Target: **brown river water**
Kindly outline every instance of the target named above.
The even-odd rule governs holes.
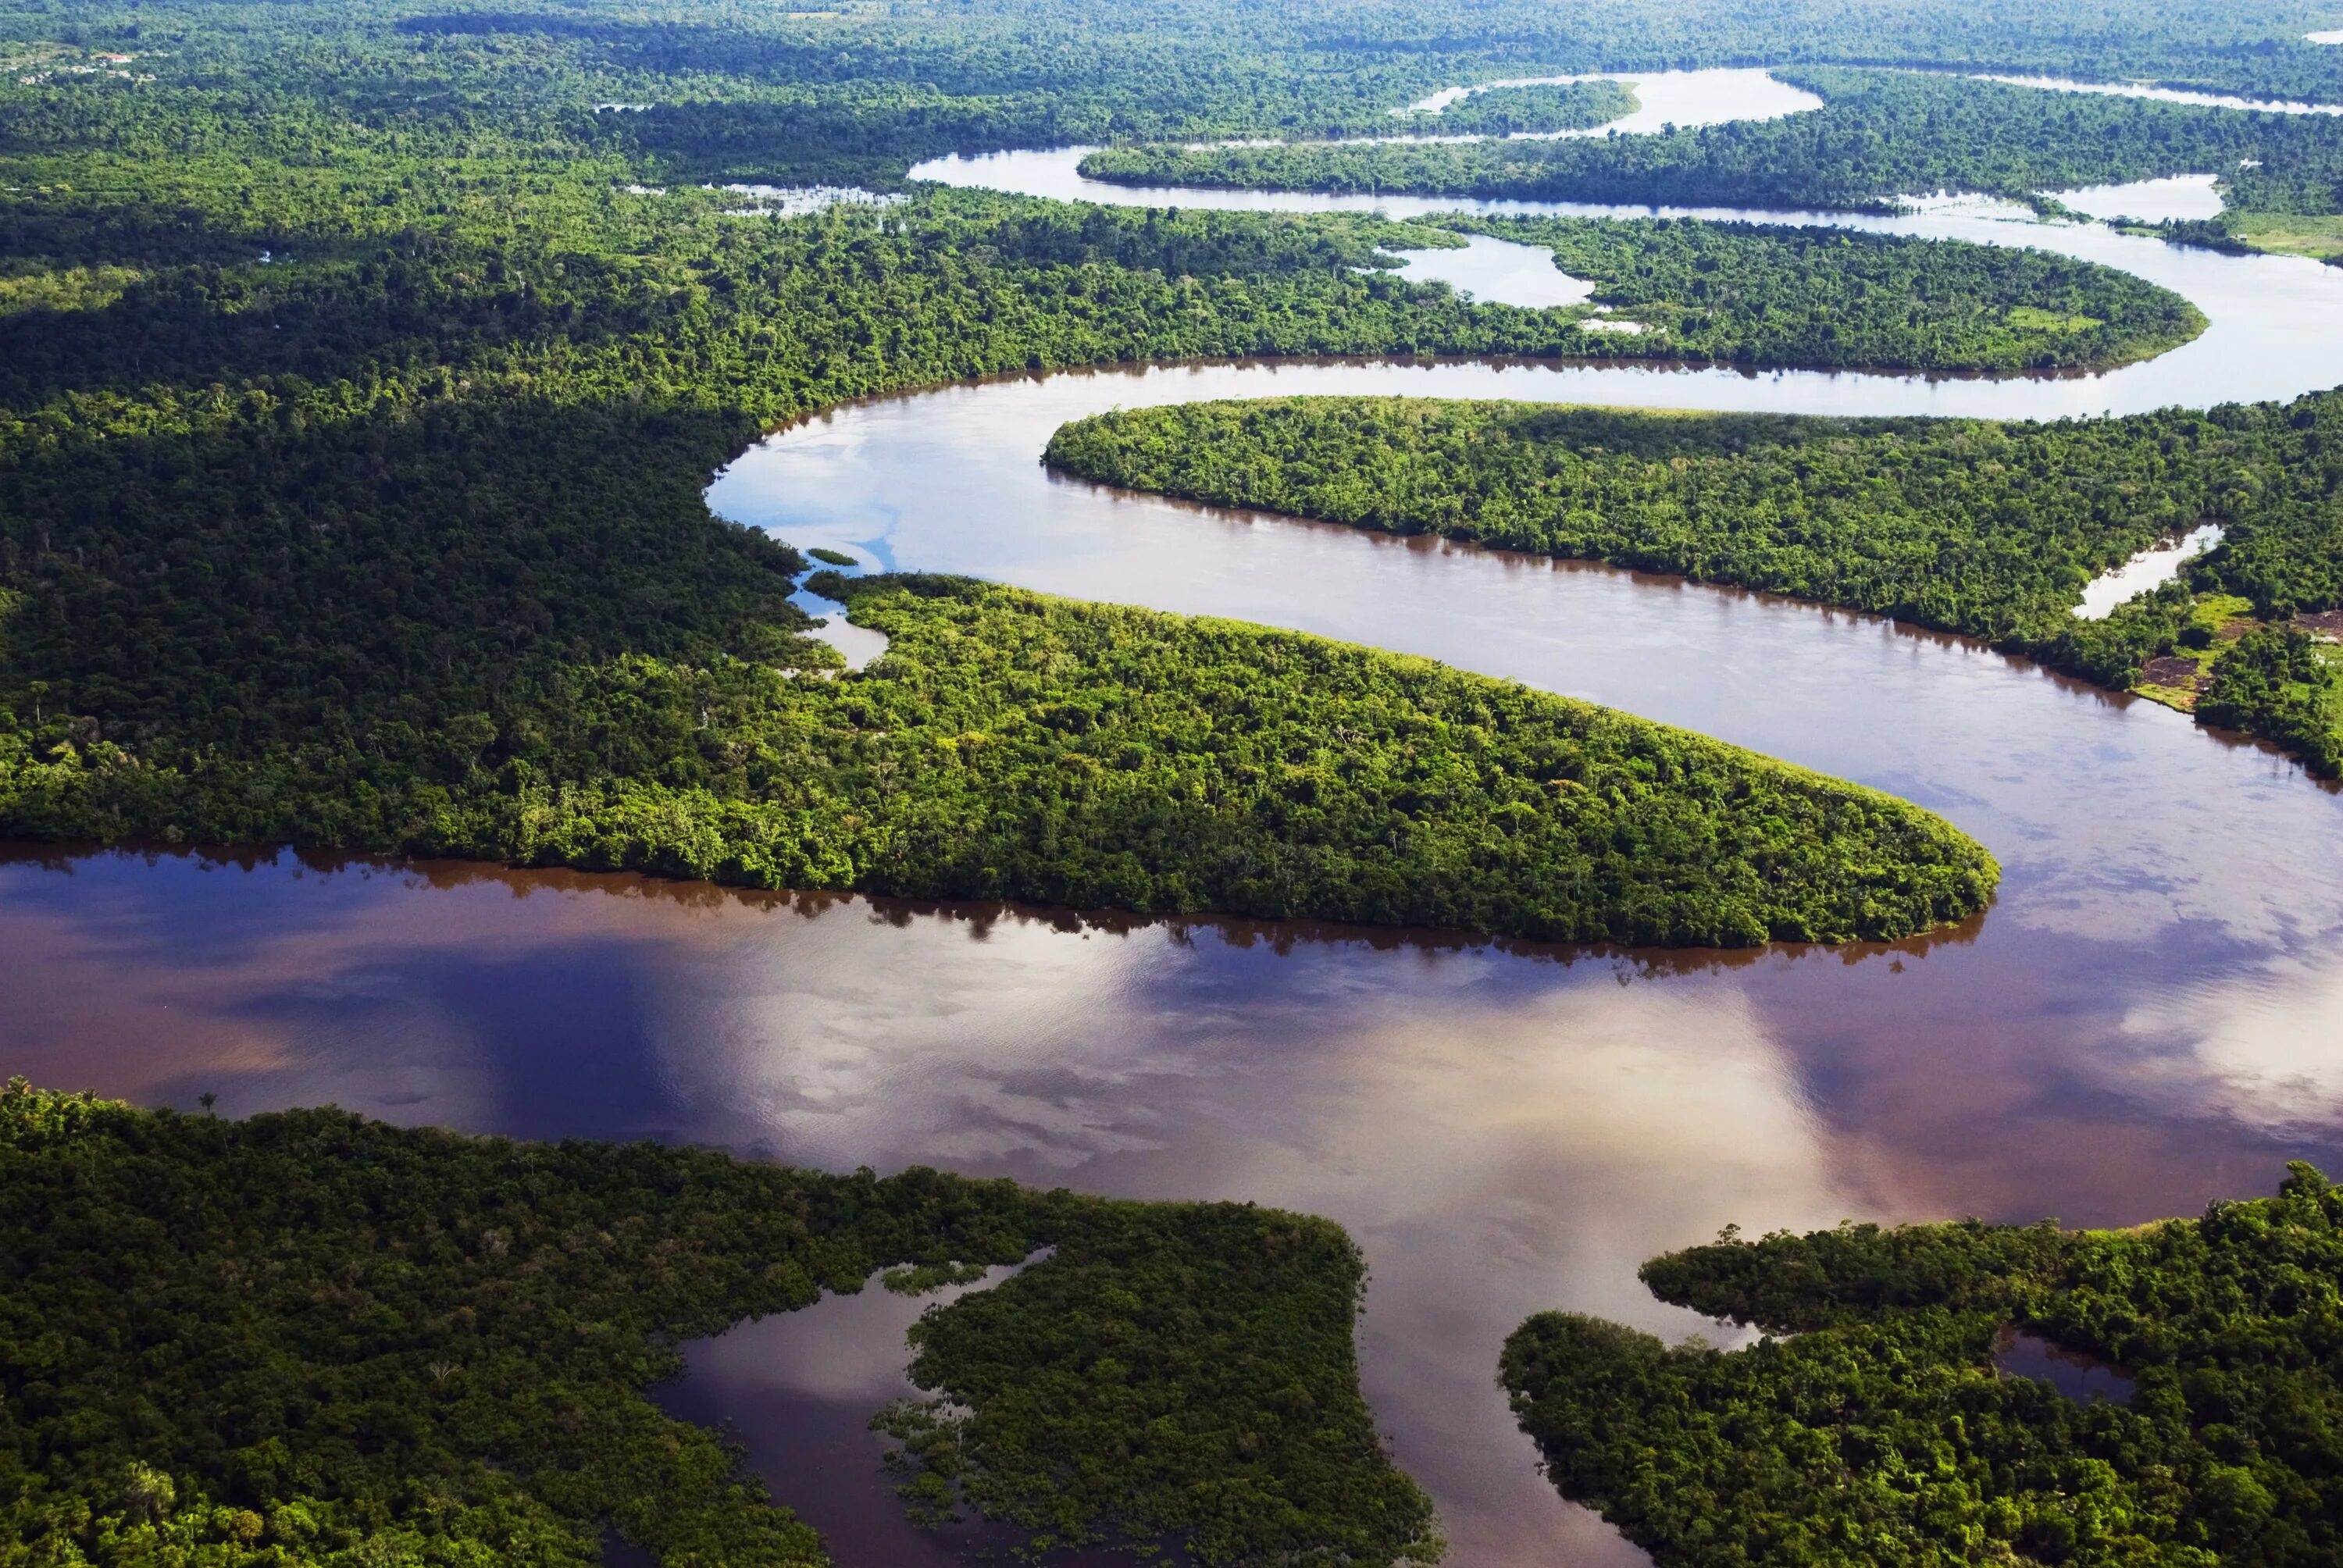
[[[2008,873],[1996,906],[1956,933],[1890,948],[1718,954],[1523,949],[1418,933],[1207,921],[1151,923],[1006,908],[935,909],[497,868],[22,851],[0,863],[0,1070],[160,1104],[216,1091],[223,1114],[328,1101],[391,1120],[524,1135],[684,1139],[832,1169],[925,1163],[1123,1196],[1248,1199],[1327,1214],[1351,1228],[1373,1271],[1360,1339],[1366,1390],[1398,1459],[1433,1493],[1458,1564],[1632,1563],[1641,1554],[1547,1489],[1493,1381],[1499,1341],[1529,1312],[1567,1306],[1680,1336],[1709,1326],[1652,1301],[1634,1277],[1641,1260],[1737,1222],[1746,1231],[1959,1215],[2125,1224],[2272,1188],[2293,1156],[2343,1169],[2343,799],[2275,755],[1961,641],[1796,603],[1616,572],[1136,498],[1051,477],[1035,460],[1058,422],[1119,405],[1294,392],[1395,392],[1786,410],[2049,414],[2303,391],[2343,366],[2343,271],[2185,253],[2078,226],[2031,232],[2180,286],[2215,323],[2190,348],[2109,377],[2006,381],[1530,366],[1240,365],[1063,375],[959,387],[849,407],[772,437],[718,477],[709,502],[720,514],[880,566],[970,571],[1051,591],[1273,622],[1428,655],[1705,731],[1926,803],[1989,845]],[[914,1306],[873,1290],[695,1346],[671,1409],[732,1426],[777,1492],[825,1530],[841,1564],[947,1563],[960,1551],[902,1525],[863,1421],[900,1390],[900,1332]]]

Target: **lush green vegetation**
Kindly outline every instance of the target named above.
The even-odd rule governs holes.
[[[882,1266],[912,1266],[912,1284],[1054,1248],[1001,1296],[966,1296],[920,1322],[917,1376],[968,1406],[953,1479],[977,1509],[1032,1523],[1045,1541],[1182,1539],[1197,1562],[1387,1563],[1434,1554],[1429,1503],[1383,1455],[1356,1384],[1351,1331],[1363,1270],[1350,1241],[1327,1221],[1244,1206],[1124,1204],[913,1170],[890,1178],[825,1175],[650,1144],[529,1144],[389,1127],[328,1109],[227,1121],[34,1091],[17,1081],[0,1094],[0,1170],[12,1200],[0,1233],[0,1538],[12,1563],[225,1568],[381,1563],[595,1564],[605,1521],[668,1565],[822,1564],[817,1535],[771,1502],[713,1433],[663,1416],[644,1391],[681,1368],[677,1342],[861,1287]],[[1071,1432],[1086,1435],[1080,1478],[1046,1459]]]
[[[2293,627],[2280,626],[2250,629],[2212,664],[2211,679],[2193,709],[2204,722],[2237,729],[2272,740],[2305,759],[2315,769],[2329,777],[2343,776],[2343,648]]]
[[[5,819],[45,836],[174,835],[203,841],[281,840],[649,871],[754,885],[1013,899],[1157,912],[1210,910],[1461,928],[1524,936],[1704,945],[1896,936],[1962,918],[1989,895],[1996,871],[1983,849],[1919,809],[1697,738],[1513,685],[1296,634],[1060,601],[955,579],[815,578],[892,643],[861,675],[824,680],[756,657],[623,655],[599,663],[516,663],[474,712],[416,732],[394,719],[175,767],[138,762],[108,743],[75,744],[75,719],[50,720],[58,748],[7,758]]]
[[[1473,93],[1436,112],[1403,116],[1399,122],[1405,132],[1422,134],[1506,136],[1593,128],[1634,114],[1639,102],[1631,86],[1620,82],[1601,79],[1579,82],[1494,87]]]
[[[1108,414],[1064,427],[1048,448],[1051,464],[1099,482],[1397,532],[1424,532],[1791,594],[1980,637],[2122,689],[2191,633],[2193,593],[2229,593],[2273,621],[2343,605],[2343,397],[2322,394],[2291,404],[2045,424],[1655,413],[1488,402],[1322,398],[1193,405]],[[2201,714],[2287,743],[2323,771],[2336,768],[2336,742],[2315,739],[2343,689],[2332,662],[2294,632],[2237,643],[2233,676]],[[2071,615],[2085,583],[2158,540],[2207,519],[2224,523],[2227,537],[2177,584],[2136,599],[2102,621]]]
[[[1808,860],[1761,894],[1755,838],[1708,837],[1754,763],[1659,738],[1624,826],[1557,809],[1566,780],[1510,774],[1366,804],[1270,671],[1214,700],[1258,717],[1241,765],[1144,730],[1121,850],[1068,828],[1106,787],[1011,748],[948,777],[935,753],[880,747],[840,704],[872,684],[786,679],[834,663],[785,598],[804,563],[789,550],[709,518],[699,487],[759,427],[854,395],[982,372],[1088,362],[1251,353],[1677,351],[1573,331],[1569,315],[1475,306],[1392,279],[1375,255],[1432,232],[1378,221],[1074,208],[960,192],[788,221],[727,216],[724,193],[639,194],[604,123],[468,97],[463,115],[381,110],[362,71],[297,98],[243,85],[57,82],[22,95],[1,145],[11,277],[26,281],[0,334],[0,831],[55,837],[266,839],[660,869],[749,881],[1456,923],[1528,934],[1702,941],[1889,934],[1958,917],[1986,896],[1992,871],[1972,845],[1809,781],[1782,793]],[[1805,301],[1908,283],[1938,266],[1865,245],[1846,248],[1845,285],[1784,236],[1634,228],[1571,239],[1624,279],[1638,236],[1685,292],[1725,254]],[[2097,317],[2135,341],[2172,323],[2172,302],[2115,276],[1953,256],[2007,307]],[[2031,337],[2110,344],[2005,317],[1961,340],[1983,356]],[[979,702],[977,659],[940,680],[988,720],[928,735],[939,741],[1030,711]],[[499,50],[422,30],[439,69],[501,70]],[[1354,793],[1319,808],[1280,769],[1323,763]],[[1792,351],[1789,307],[1745,313],[1762,341]],[[1038,706],[1091,692],[1076,681],[1018,698]],[[1476,768],[1465,748],[1425,754],[1426,769]],[[1191,634],[1162,628],[1141,664]],[[1749,354],[1720,323],[1701,342]]]
[[[936,1397],[888,1410],[878,1423],[905,1441],[898,1462],[910,1477],[905,1494],[938,1509],[955,1493],[990,1517],[1021,1524],[1036,1542],[1080,1542],[1097,1534],[1092,1520],[1113,1520],[1125,1541],[1179,1539],[1199,1563],[1431,1561],[1442,1554],[1423,1495],[1374,1447],[1369,1414],[1356,1389],[1353,1310],[1365,1281],[1359,1252],[1339,1228],[1321,1221],[1235,1206],[1121,1206],[1078,1257],[1063,1254],[914,1325],[912,1378]],[[1146,1451],[1119,1464],[1098,1462],[1144,1432]]]
[[[156,98],[180,94],[217,125],[302,123],[327,144],[357,129],[419,136],[586,137],[645,177],[896,184],[910,163],[939,153],[1123,140],[1271,136],[1301,138],[1388,134],[1391,110],[1446,86],[1526,75],[1692,65],[1847,61],[2046,70],[2343,100],[2343,58],[2299,35],[2338,18],[2323,4],[2027,0],[1953,8],[1907,0],[1697,0],[1668,5],[1605,0],[1560,10],[1534,0],[1451,0],[1403,6],[1368,0],[1297,6],[1210,0],[1075,5],[1063,0],[975,0],[948,7],[703,5],[686,15],[636,0],[330,6],[309,0],[204,5],[15,0],[0,8],[0,143],[23,118],[79,121],[96,139],[156,145],[145,113]],[[594,113],[597,104],[648,105],[641,112]]]
[[[2037,192],[2187,173],[2218,174],[2231,210],[2246,213],[2329,214],[2343,211],[2343,118],[2267,114],[2037,89],[1954,76],[1804,66],[1775,73],[1824,96],[1824,108],[1770,120],[1736,122],[1652,136],[1420,146],[1123,146],[1093,153],[1081,166],[1091,176],[1122,183],[1348,191],[1412,191],[1460,196],[1751,207],[1874,208],[1942,190],[1977,191],[2030,202]]]
[[[1502,1375],[1560,1491],[1599,1510],[1669,1568],[1685,1565],[2017,1563],[2245,1568],[2332,1562],[2343,1548],[2343,1473],[2333,1436],[2343,1422],[2334,1328],[2343,1312],[2343,1194],[2309,1166],[2296,1164],[2275,1199],[2213,1203],[2202,1217],[2114,1232],[1962,1224],[1732,1238],[1652,1261],[1642,1275],[1659,1297],[1780,1335],[1735,1352],[1663,1342],[1612,1323],[1555,1313],[1532,1318],[1506,1343]],[[2009,1324],[2123,1368],[2136,1382],[2127,1400],[2083,1402],[1991,1364],[1996,1332]]]
[[[1856,365],[1872,367],[2025,369],[2110,365],[2161,353],[2203,330],[2203,317],[2177,295],[2110,269],[2030,250],[1865,234],[1836,229],[1646,219],[1477,218],[1439,219],[1444,226],[1549,247],[1561,271],[1595,284],[1594,302],[1659,334],[1638,347],[1687,359],[1778,365]]]

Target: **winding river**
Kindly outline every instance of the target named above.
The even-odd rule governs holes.
[[[1634,1278],[1644,1257],[1716,1231],[1963,1214],[2125,1223],[2272,1187],[2291,1156],[2343,1165],[2343,799],[2268,752],[1954,638],[1758,595],[1124,495],[1051,477],[1035,459],[1059,422],[1117,406],[1312,391],[1571,399],[1721,408],[2056,416],[2292,395],[2333,382],[2343,361],[2343,272],[2299,260],[2226,257],[1947,201],[1897,218],[1814,220],[2046,247],[2127,268],[2187,294],[2213,323],[2201,339],[2157,361],[2101,376],[1996,380],[1534,364],[1235,364],[1072,373],[964,385],[847,407],[772,436],[717,477],[709,500],[720,514],[880,566],[964,570],[1056,592],[1278,623],[1424,654],[1700,729],[1928,804],[1992,847],[2008,870],[1997,906],[1954,934],[1886,948],[1714,954],[1515,949],[1427,934],[1222,922],[1139,923],[1002,908],[946,910],[468,866],[29,853],[0,864],[0,1042],[8,1072],[176,1105],[215,1091],[225,1114],[327,1101],[392,1119],[528,1135],[683,1138],[834,1168],[925,1162],[1127,1196],[1246,1198],[1332,1215],[1361,1240],[1373,1272],[1361,1337],[1366,1388],[1398,1457],[1435,1495],[1459,1565],[1625,1564],[1640,1554],[1547,1489],[1492,1382],[1497,1342],[1529,1311],[1570,1306],[1679,1335],[1706,1325],[1652,1302]],[[853,1565],[950,1560],[900,1524],[860,1422],[890,1392],[902,1305],[875,1292],[698,1346],[678,1407],[739,1425],[752,1455]],[[1060,152],[945,162],[923,175],[1060,196],[1322,209],[1368,203],[1091,186]]]

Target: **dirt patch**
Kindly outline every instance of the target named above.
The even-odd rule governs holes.
[[[2150,659],[2142,669],[2139,684],[2185,691],[2196,691],[2204,673],[2203,667],[2195,659],[2176,656],[2166,656]]]
[[[2294,624],[2317,636],[2343,640],[2343,608],[2300,615],[2295,618]]]

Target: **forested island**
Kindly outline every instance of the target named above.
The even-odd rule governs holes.
[[[2113,269],[2036,250],[1817,227],[1661,219],[1554,217],[1446,217],[1431,220],[1446,229],[1549,248],[1560,271],[1593,284],[1595,312],[1579,321],[1591,356],[1636,352],[1695,362],[1929,370],[2102,368],[2154,357],[2194,337],[2206,327],[2201,313],[2169,291]]]
[[[645,1391],[682,1370],[678,1342],[864,1286],[884,1269],[889,1287],[914,1291],[1051,1250],[1003,1284],[933,1310],[920,1322],[914,1374],[952,1429],[957,1466],[942,1496],[1059,1543],[1183,1542],[1200,1563],[1308,1559],[1365,1568],[1438,1556],[1428,1500],[1383,1453],[1358,1388],[1352,1331],[1364,1267],[1349,1237],[1327,1221],[1246,1205],[1121,1203],[922,1171],[836,1176],[649,1144],[533,1144],[393,1127],[328,1109],[227,1121],[37,1090],[17,1079],[0,1091],[0,1522],[14,1562],[263,1568],[313,1563],[596,1564],[606,1526],[669,1563],[817,1568],[830,1561],[820,1538],[743,1472],[716,1433],[664,1416]],[[1059,1479],[1078,1455],[1086,1484]]]
[[[2331,1561],[2343,1548],[2343,1486],[2331,1436],[2343,1411],[2332,1346],[2343,1265],[2343,1194],[2311,1166],[2296,1163],[2275,1198],[2211,1203],[2202,1217],[2097,1232],[1964,1222],[1887,1230],[1866,1224],[1746,1242],[1735,1236],[1650,1261],[1641,1275],[1659,1298],[1767,1333],[1742,1351],[1680,1346],[1601,1320],[1555,1313],[1531,1318],[1506,1343],[1501,1374],[1559,1490],[1601,1512],[1667,1568],[1853,1562],[1949,1564],[1980,1561],[2243,1568]],[[2085,1400],[1995,1366],[1996,1345],[2012,1328],[2121,1371],[2127,1394]]]
[[[1084,478],[1202,501],[1281,511],[1384,532],[1423,532],[1797,596],[1977,637],[2121,690],[2140,683],[2149,664],[2190,646],[2206,650],[2208,683],[2194,706],[2202,718],[2276,739],[2323,774],[2343,770],[2343,664],[2298,621],[2343,607],[2342,397],[2322,393],[2292,403],[2054,423],[1658,413],[1478,401],[1316,398],[1199,404],[1106,414],[1064,427],[1051,442],[1048,461]],[[2188,566],[2184,581],[2140,596],[2099,620],[2073,615],[2084,584],[2147,548],[2209,520],[2227,529],[2220,545]]]

